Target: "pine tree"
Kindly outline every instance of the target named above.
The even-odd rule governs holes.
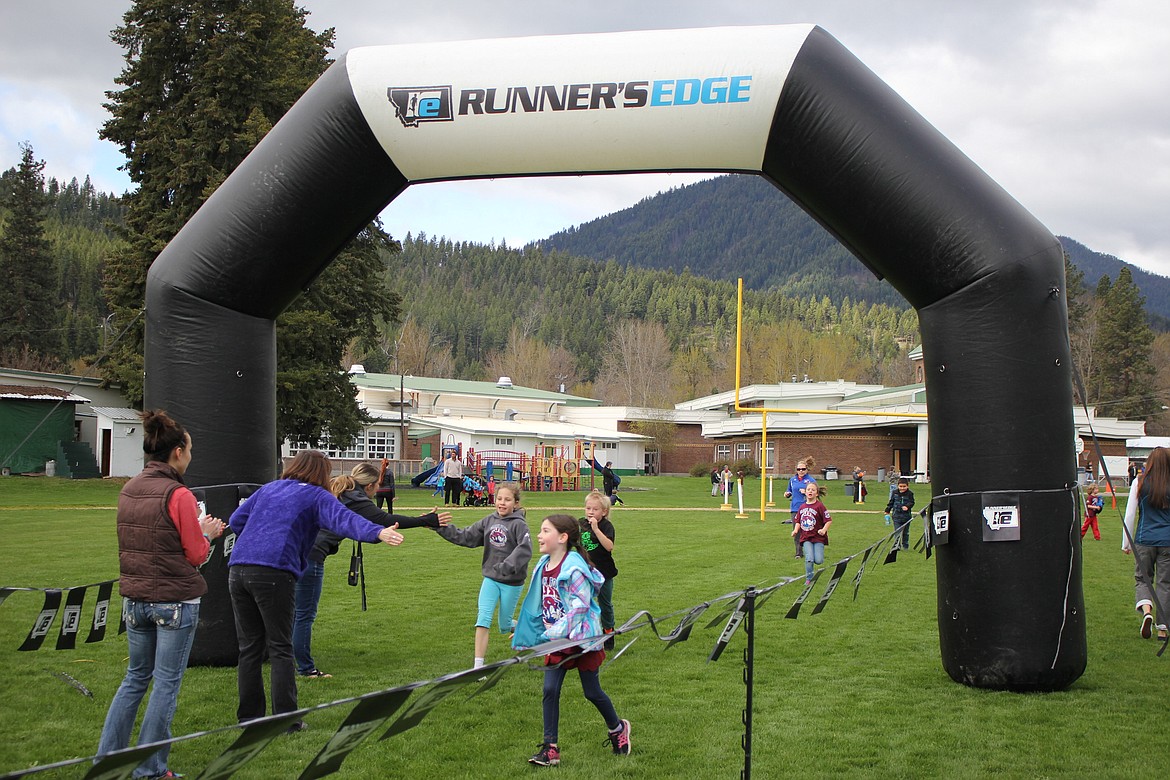
[[[44,173],[45,162],[35,160],[32,146],[21,143],[21,163],[4,177],[3,204],[9,212],[0,241],[0,277],[4,282],[0,287],[0,353],[6,354],[8,362],[32,360],[55,362],[61,348],[55,304],[56,269],[45,234],[44,225],[48,209],[48,199],[45,189]]]
[[[1127,267],[1122,267],[1115,282],[1098,284],[1100,307],[1094,351],[1095,375],[1096,383],[1101,389],[1097,401],[1103,413],[1116,417],[1134,419],[1156,414],[1160,408],[1154,385],[1154,369],[1151,360],[1152,333],[1145,310],[1145,303]]]
[[[307,13],[289,0],[136,0],[111,37],[126,50],[126,66],[116,81],[124,89],[107,93],[111,115],[100,135],[118,145],[127,159],[124,168],[137,189],[127,197],[127,249],[108,259],[103,289],[121,327],[131,322],[143,306],[146,272],[151,262],[216,188],[329,64],[327,52],[333,43],[333,29],[318,34],[305,26]],[[360,417],[349,383],[336,380],[348,332],[353,324],[396,315],[396,301],[380,296],[353,295],[353,310],[343,314],[324,307],[342,304],[338,296],[309,294],[303,297],[278,324],[279,432],[316,439],[322,432],[342,439]],[[142,398],[142,318],[113,360],[107,376],[124,382],[132,399]],[[362,261],[356,267],[369,276],[348,282],[364,290],[381,277],[382,265]],[[317,287],[339,277],[327,271],[313,285]],[[305,329],[306,333],[279,332],[288,327]],[[319,343],[305,337],[308,332],[323,337]]]

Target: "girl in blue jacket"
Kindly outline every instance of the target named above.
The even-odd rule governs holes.
[[[568,515],[556,514],[543,519],[538,536],[538,547],[542,555],[535,570],[522,606],[514,637],[514,648],[522,649],[557,639],[586,639],[603,636],[597,595],[605,577],[591,566],[586,551],[581,547],[579,521]],[[583,652],[579,646],[547,654],[542,704],[543,708],[544,736],[538,751],[528,762],[541,766],[559,765],[560,759],[558,744],[559,700],[564,679],[570,667],[578,670],[584,694],[604,718],[613,754],[628,755],[631,747],[629,720],[619,718],[610,699],[600,686],[598,670],[605,658],[605,650],[599,648]]]

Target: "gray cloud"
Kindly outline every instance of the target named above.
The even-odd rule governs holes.
[[[336,28],[339,51],[360,46],[530,35],[756,24],[817,23],[834,35],[1054,231],[1156,272],[1170,276],[1170,227],[1164,217],[1170,186],[1170,4],[1120,0],[989,0],[975,4],[914,0],[880,4],[867,0],[787,0],[784,4],[762,0],[617,2],[604,0],[584,6],[522,0],[389,3],[366,0],[304,0],[313,29]],[[100,188],[119,191],[128,185],[115,168],[121,161],[112,145],[97,142],[97,130],[107,116],[101,105],[122,65],[121,52],[108,38],[129,5],[128,0],[48,0],[42,3],[6,2],[0,14],[0,166],[17,160],[16,142],[29,140],[53,176],[92,176]],[[561,187],[547,200],[575,222],[617,210],[676,180],[612,178],[590,181],[580,194],[591,214],[565,205]],[[447,235],[464,240],[489,240],[493,235],[460,235],[460,225],[471,222],[453,213]],[[500,226],[494,236],[521,236],[524,225]],[[535,180],[531,190],[547,195],[553,192]]]

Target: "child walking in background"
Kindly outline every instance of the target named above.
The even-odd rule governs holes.
[[[1084,538],[1087,530],[1091,527],[1095,540],[1100,540],[1100,533],[1098,523],[1098,515],[1103,508],[1103,499],[1099,494],[1099,488],[1095,485],[1091,485],[1087,488],[1086,503],[1086,509],[1084,522],[1081,528],[1081,537]]]
[[[587,553],[581,548],[579,522],[571,516],[558,514],[544,518],[538,534],[538,545],[541,555],[520,612],[513,644],[519,650],[557,639],[583,640],[601,635],[600,616],[597,594],[606,578],[590,564]],[[619,718],[612,702],[600,686],[599,669],[606,656],[602,648],[582,653],[578,646],[547,655],[542,701],[544,737],[537,753],[527,760],[542,767],[560,764],[558,741],[560,692],[568,669],[577,669],[585,696],[601,714],[608,730],[608,741],[615,755],[629,755],[631,748],[629,720]]]
[[[495,512],[463,530],[451,524],[434,530],[451,543],[470,548],[483,547],[482,571],[484,579],[479,594],[474,647],[474,668],[481,668],[485,663],[493,612],[498,609],[498,625],[501,633],[510,633],[514,626],[513,617],[532,554],[529,530],[521,506],[521,489],[516,483],[503,483],[496,488]]]
[[[615,529],[609,518],[611,505],[609,499],[595,489],[585,497],[585,517],[579,519],[582,546],[592,564],[605,578],[598,592],[601,625],[604,633],[608,635],[605,641],[605,649],[614,649],[615,618],[612,599],[614,580],[618,572],[612,553],[616,537]]]
[[[799,508],[792,534],[802,546],[805,561],[806,575],[806,584],[811,583],[815,566],[824,563],[824,549],[828,542],[828,531],[832,521],[829,511],[818,499],[819,491],[818,485],[814,482],[805,486],[805,501]]]
[[[784,496],[790,499],[791,518],[788,522],[795,525],[800,506],[805,502],[805,487],[809,484],[815,484],[815,480],[809,472],[815,462],[811,457],[796,462],[795,473],[790,479]],[[803,557],[800,539],[794,533],[795,557],[799,559]]]
[[[895,549],[909,550],[909,531],[912,518],[911,511],[916,501],[913,492],[909,490],[909,483],[907,478],[899,478],[897,482],[897,489],[890,498],[885,510],[886,518],[893,523],[895,536],[901,530],[901,541],[896,541]]]

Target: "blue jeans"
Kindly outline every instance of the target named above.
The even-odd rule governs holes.
[[[266,715],[266,700],[262,674],[263,655],[267,649],[270,664],[272,715],[297,710],[296,674],[291,642],[295,597],[295,577],[287,571],[256,565],[235,565],[229,567],[228,584],[234,614],[239,650],[237,677],[239,696],[237,719],[242,722]]]
[[[292,638],[293,650],[297,671],[303,674],[313,671],[316,667],[311,654],[312,631],[323,586],[325,564],[310,561],[302,577],[297,583],[295,591],[295,611]]]
[[[478,600],[478,611],[476,623],[477,627],[490,628],[492,620],[492,615],[498,603],[498,625],[501,633],[508,633],[514,630],[514,617],[516,608],[522,589],[522,585],[511,585],[498,582],[489,578],[485,577],[482,582]]]
[[[199,619],[199,604],[167,602],[149,602],[124,599],[129,651],[129,662],[126,674],[110,705],[100,738],[98,753],[103,754],[128,747],[131,733],[142,700],[153,679],[153,687],[141,726],[138,745],[171,739],[170,727],[177,705],[177,699]],[[153,777],[166,773],[170,746],[166,745],[153,754],[134,770],[134,777]]]
[[[554,744],[558,742],[559,718],[559,704],[562,685],[568,670],[561,667],[550,667],[545,669],[542,704],[545,743]],[[598,671],[590,671],[578,670],[584,695],[597,708],[609,730],[617,729],[621,722],[610,699],[600,686]]]
[[[806,579],[811,579],[813,575],[814,565],[821,565],[824,561],[824,554],[825,544],[821,542],[805,541],[803,544],[803,551],[805,560],[806,572]]]
[[[611,629],[615,628],[615,618],[612,597],[614,586],[614,578],[606,578],[603,583],[598,592],[598,602],[600,609],[600,613],[601,625],[603,629]]]

